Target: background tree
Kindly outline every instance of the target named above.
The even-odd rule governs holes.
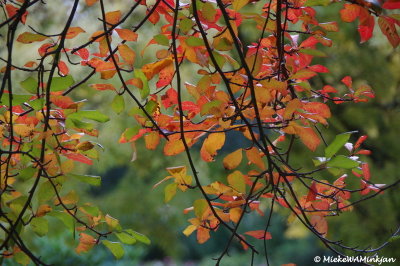
[[[317,47],[333,45],[326,33],[339,31],[337,22],[320,23],[313,6],[328,5],[331,1],[274,1],[252,4],[247,1],[220,1],[216,3],[195,1],[189,4],[171,1],[137,2],[124,9],[107,9],[107,1],[86,1],[86,6],[80,6],[78,1],[64,4],[70,11],[55,34],[48,32],[30,17],[44,4],[37,1],[20,1],[3,4],[5,18],[1,24],[6,47],[3,51],[2,110],[2,200],[3,258],[12,258],[25,265],[30,262],[45,264],[26,243],[30,230],[41,236],[48,233],[48,218],[54,217],[62,221],[68,229],[80,234],[80,242],[76,249],[77,253],[89,251],[95,244],[103,243],[118,259],[124,255],[121,243],[132,244],[138,241],[149,243],[148,238],[130,229],[123,229],[115,218],[106,215],[90,204],[78,204],[78,196],[71,187],[74,180],[100,186],[100,177],[76,174],[75,164],[92,164],[98,157],[99,144],[92,138],[99,134],[90,121],[107,122],[109,117],[98,111],[84,109],[84,101],[71,99],[68,95],[77,92],[98,73],[103,81],[89,84],[92,89],[112,92],[111,110],[119,114],[132,105],[128,113],[136,120],[122,134],[119,142],[130,143],[133,150],[132,160],[137,159],[136,142],[143,137],[147,149],[155,149],[162,142],[164,155],[171,156],[186,153],[187,166],[175,166],[167,168],[169,175],[154,187],[170,179],[164,189],[167,203],[180,191],[198,190],[202,197],[193,201],[193,207],[185,208],[185,213],[192,214],[184,234],[196,233],[198,242],[205,243],[210,237],[210,233],[221,228],[227,232],[228,242],[217,258],[217,263],[221,262],[235,241],[250,250],[251,260],[261,251],[252,239],[262,239],[265,258],[269,259],[268,242],[274,236],[269,231],[275,208],[289,215],[289,220],[301,223],[334,252],[341,254],[347,250],[373,254],[388,243],[376,248],[348,246],[338,239],[329,239],[327,221],[343,212],[352,210],[354,205],[374,197],[397,184],[379,185],[373,184],[368,163],[360,159],[371,152],[360,147],[367,137],[354,137],[355,144],[348,142],[355,131],[324,137],[331,110],[327,103],[342,104],[366,101],[374,96],[371,88],[363,83],[354,85],[350,76],[344,76],[340,90],[333,87],[323,78],[309,80],[319,73],[329,72],[328,68],[312,61],[327,55]],[[341,5],[340,14],[342,21],[349,22],[359,19],[358,29],[362,43],[371,38],[376,16],[380,28],[394,48],[400,43],[396,28],[398,16],[381,9],[398,9],[398,1],[386,2],[382,7],[363,1]],[[90,30],[74,24],[81,15],[96,7],[100,22],[89,39],[83,35]],[[40,43],[37,54],[30,53],[32,58],[22,58],[23,64],[16,63],[16,43],[22,43],[25,47]],[[226,168],[215,177],[211,171],[207,177],[198,168],[198,160]],[[264,216],[263,223],[243,231],[243,224],[252,211]],[[244,45],[238,37],[240,29],[252,22],[255,33],[249,39],[250,45]],[[157,34],[138,34],[147,21],[156,25]],[[142,37],[149,41],[143,49],[133,45]],[[141,50],[141,56],[151,53],[147,62],[136,54]],[[309,160],[295,160],[296,151]],[[248,5],[254,5],[255,12],[249,12]],[[385,239],[399,232],[393,230]],[[30,29],[22,29],[26,21]],[[236,148],[230,141],[236,139]],[[141,14],[137,21],[134,14]]]

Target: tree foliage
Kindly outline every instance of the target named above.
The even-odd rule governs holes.
[[[313,63],[314,58],[328,56],[319,48],[333,46],[328,33],[339,31],[339,21],[326,22],[317,16],[317,8],[327,8],[331,5],[341,5],[340,17],[343,22],[357,22],[361,42],[366,42],[372,37],[376,22],[390,44],[396,49],[400,42],[397,28],[400,24],[400,17],[392,11],[400,8],[400,2],[395,0],[386,2],[310,0],[271,0],[266,3],[244,0],[191,1],[186,3],[172,0],[130,1],[123,10],[114,10],[103,0],[70,1],[61,31],[55,34],[28,25],[37,19],[33,11],[37,6],[47,8],[41,0],[2,1],[4,13],[1,23],[3,47],[0,120],[1,142],[1,247],[3,259],[12,259],[22,264],[46,264],[37,254],[32,253],[25,235],[32,231],[39,237],[49,234],[48,219],[54,217],[80,238],[75,248],[77,253],[87,252],[98,244],[104,244],[118,260],[125,254],[122,244],[151,243],[147,237],[131,229],[122,228],[117,220],[89,203],[80,203],[78,194],[68,186],[73,180],[95,186],[101,185],[101,177],[80,174],[77,165],[94,163],[102,146],[93,140],[99,133],[94,123],[106,123],[110,118],[97,110],[87,110],[83,100],[72,98],[69,94],[87,87],[99,93],[110,90],[114,95],[109,107],[117,114],[124,113],[130,103],[136,105],[127,112],[137,121],[121,132],[120,143],[130,143],[135,152],[135,142],[143,140],[148,151],[162,145],[164,156],[186,155],[188,161],[169,166],[166,176],[153,187],[163,186],[167,203],[180,192],[197,190],[201,196],[183,211],[189,218],[184,235],[196,234],[199,244],[205,243],[222,226],[231,234],[217,261],[217,265],[224,258],[233,242],[237,241],[254,256],[262,251],[256,249],[254,241],[263,240],[265,248],[264,253],[268,262],[268,240],[274,237],[268,230],[276,207],[290,211],[289,220],[298,220],[330,249],[339,254],[350,251],[374,254],[388,242],[377,248],[359,248],[348,246],[329,234],[328,218],[351,210],[359,203],[379,195],[398,184],[374,184],[365,157],[372,152],[362,147],[367,138],[355,132],[344,132],[333,139],[325,139],[323,134],[332,115],[329,105],[362,103],[374,98],[374,91],[366,84],[353,83],[351,76],[338,77],[344,85],[340,89],[327,84],[320,89],[314,86],[311,78],[329,72],[329,67]],[[202,178],[196,158],[225,167],[227,176]],[[79,26],[79,16],[88,9],[96,9],[97,15],[90,20],[99,24],[97,31],[89,32]],[[252,212],[265,217],[266,224],[247,232],[241,231],[241,224]],[[238,36],[246,23],[253,23],[257,30],[254,42],[246,46]],[[220,152],[232,137],[246,139],[240,147],[226,155]],[[30,49],[37,59],[17,66],[18,49]],[[137,42],[148,37],[142,26],[150,23],[156,26],[158,33],[150,38],[144,48]],[[300,167],[291,155],[299,146],[311,164]],[[142,57],[153,54],[151,62],[143,63]],[[89,83],[97,76],[102,82]],[[132,16],[140,17],[132,23]]]

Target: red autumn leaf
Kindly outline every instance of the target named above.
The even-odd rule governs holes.
[[[63,77],[64,76],[65,76],[69,74],[69,69],[65,62],[60,60],[58,64],[58,68],[59,70]]]
[[[264,239],[268,240],[273,238],[272,237],[270,233],[263,230],[257,230],[253,231],[249,231],[244,233],[245,234],[253,237],[259,239]]]
[[[309,69],[316,72],[321,73],[329,73],[329,69],[326,67],[322,65],[311,65],[313,66],[309,66],[308,69]]]
[[[351,22],[355,20],[360,14],[360,9],[362,9],[363,8],[358,5],[354,4],[345,4],[343,9],[341,10],[340,11],[341,19],[345,22]]]
[[[362,170],[363,174],[365,180],[369,181],[370,179],[370,172],[368,163],[364,163],[360,166],[362,166]]]
[[[176,91],[172,88],[171,88],[167,90],[166,94],[161,97],[164,108],[169,108],[169,107],[178,103],[178,95]]]
[[[20,9],[16,7],[15,6],[10,4],[6,4],[6,11],[9,18],[13,17],[17,14]],[[21,21],[24,25],[25,24],[28,13],[26,10],[23,15],[21,17]]]
[[[398,0],[388,0],[384,2],[382,7],[385,9],[400,9],[400,1]]]
[[[77,153],[63,153],[62,155],[72,160],[80,162],[86,164],[91,165],[93,164],[92,160],[85,156],[81,154]]]
[[[317,190],[316,183],[317,182],[313,181],[309,189],[309,191],[307,195],[306,200],[307,202],[312,201],[314,201],[315,200],[317,195]]]
[[[89,56],[89,52],[88,49],[84,48],[80,48],[82,49],[77,50],[74,54],[78,55],[80,57],[84,60],[88,60]]]
[[[163,87],[169,85],[171,82],[173,78],[174,74],[174,68],[173,64],[171,64],[166,67],[162,69],[159,73],[159,79],[157,83],[156,84],[157,88]]]
[[[341,81],[343,83],[349,88],[353,87],[352,86],[352,78],[349,76],[344,77]]]

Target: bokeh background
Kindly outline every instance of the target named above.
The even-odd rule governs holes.
[[[100,158],[93,166],[76,169],[81,173],[100,175],[103,179],[101,187],[95,188],[75,183],[70,186],[81,194],[82,201],[93,202],[105,212],[119,219],[123,226],[143,233],[151,239],[152,244],[148,246],[143,245],[125,246],[126,257],[116,262],[110,252],[100,245],[88,254],[78,255],[73,250],[77,241],[70,232],[64,232],[56,220],[49,223],[55,236],[32,239],[31,246],[49,263],[58,265],[214,265],[213,257],[217,257],[229,234],[221,229],[203,246],[196,243],[195,234],[189,237],[183,236],[182,231],[187,225],[186,219],[192,218],[181,211],[191,205],[194,199],[200,197],[199,191],[180,193],[168,204],[164,203],[163,185],[153,190],[153,185],[167,175],[165,167],[186,164],[185,156],[165,157],[160,146],[155,152],[146,150],[142,141],[136,143],[136,160],[131,161],[134,151],[130,144],[119,144],[118,140],[122,132],[136,123],[129,115],[129,109],[134,106],[127,102],[126,111],[118,116],[109,109],[114,94],[110,92],[99,92],[87,86],[100,81],[96,76],[71,94],[75,100],[88,99],[86,109],[97,109],[110,116],[111,120],[103,125],[99,125],[100,137],[93,140],[105,146],[100,152]],[[325,49],[329,57],[319,58],[314,62],[328,66],[331,72],[312,79],[313,88],[319,89],[327,84],[344,89],[339,79],[350,74],[356,84],[367,83],[375,90],[376,98],[367,103],[330,105],[334,117],[329,120],[329,128],[323,130],[327,140],[342,132],[358,130],[357,136],[365,134],[369,136],[364,146],[373,151],[369,159],[374,182],[390,184],[399,178],[400,152],[400,58],[398,49],[394,50],[377,28],[374,34],[374,38],[367,43],[360,45],[355,23],[347,24],[341,23],[341,32],[328,34],[334,42],[333,48]],[[374,247],[387,240],[400,223],[400,195],[397,187],[359,205],[352,211],[329,220],[329,236],[336,240],[342,239],[346,244],[362,247]],[[280,210],[274,213],[271,230],[274,239],[267,241],[271,266],[292,262],[298,265],[311,265],[314,257],[330,254],[319,241],[298,223],[287,223],[287,212]],[[46,8],[41,7],[34,10],[26,23],[49,34],[59,32],[65,20],[70,1],[47,1]],[[161,30],[149,22],[142,28],[139,42],[132,45],[137,54],[137,66],[155,59],[156,46],[149,47],[142,58],[140,52],[152,37]],[[77,43],[88,38],[90,33],[100,29],[102,23],[93,19],[100,16],[99,7],[87,8],[81,6],[74,26],[80,26],[88,32],[77,39]],[[198,169],[202,177],[212,180],[226,175],[219,160],[209,164],[196,160]],[[234,245],[222,265],[249,265],[250,254],[243,251],[239,245]],[[326,8],[317,8],[318,17],[323,21],[339,21],[339,3]],[[240,26],[240,35],[243,43],[250,44],[259,34],[251,22]],[[378,253],[383,256],[395,257],[399,260],[400,241],[394,241]],[[253,230],[265,225],[265,218],[254,214],[243,225],[243,229]],[[299,147],[293,156],[299,165],[308,165],[313,155]],[[36,57],[25,47],[16,45],[18,56],[15,60],[22,63]],[[107,11],[126,8],[132,1],[106,1]],[[226,154],[246,140],[235,138],[227,141],[220,154]],[[134,25],[144,13],[145,9],[139,9],[124,25]],[[191,80],[191,68],[184,68],[183,78]],[[73,77],[84,78],[82,69],[73,70]],[[256,257],[256,264],[262,264],[263,256]],[[119,82],[115,79],[110,81],[117,87]],[[24,76],[16,76],[17,82]],[[260,9],[260,3],[253,6]]]

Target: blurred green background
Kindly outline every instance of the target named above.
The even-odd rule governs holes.
[[[77,255],[73,249],[76,243],[72,235],[61,231],[56,221],[50,225],[56,236],[33,239],[31,244],[47,262],[56,265],[214,265],[212,258],[219,256],[229,234],[221,229],[204,245],[197,244],[194,234],[186,238],[182,233],[191,214],[184,215],[182,209],[191,206],[194,199],[201,197],[198,191],[180,193],[168,204],[164,203],[163,185],[155,189],[151,187],[167,175],[166,167],[187,164],[184,156],[170,157],[163,156],[161,146],[155,151],[147,151],[142,140],[136,143],[137,160],[131,162],[133,151],[130,144],[118,144],[119,137],[126,128],[134,125],[134,119],[128,116],[128,109],[134,105],[127,104],[126,112],[119,115],[114,114],[109,107],[114,94],[110,92],[97,92],[86,85],[98,82],[99,77],[95,76],[86,84],[71,94],[75,100],[88,99],[86,109],[97,109],[110,116],[111,120],[103,125],[99,125],[100,137],[94,140],[105,146],[99,160],[91,167],[82,167],[79,172],[103,176],[102,186],[96,189],[78,184],[74,188],[80,192],[82,200],[92,202],[114,217],[118,218],[123,226],[146,234],[153,241],[149,247],[139,244],[125,248],[127,256],[117,262],[103,246],[96,247],[89,254]],[[359,130],[357,137],[366,133],[369,137],[364,146],[374,152],[369,158],[373,182],[390,184],[399,178],[400,130],[400,57],[398,49],[394,50],[377,28],[373,40],[360,45],[355,23],[347,24],[342,23],[340,32],[327,35],[334,41],[333,48],[325,49],[329,56],[313,61],[328,66],[331,72],[312,79],[312,84],[316,90],[328,84],[341,89],[340,79],[349,74],[356,83],[368,83],[375,90],[376,98],[367,103],[330,105],[334,117],[329,120],[330,127],[325,130],[326,139],[331,140],[337,134],[348,131]],[[400,223],[400,196],[396,187],[377,197],[357,206],[353,211],[329,220],[329,236],[335,240],[342,240],[347,245],[363,247],[375,247],[386,240]],[[278,265],[291,262],[300,265],[312,265],[314,256],[331,254],[310,234],[298,223],[287,224],[287,212],[274,212],[271,229],[273,239],[268,241],[268,252],[271,265]],[[28,24],[47,32],[57,32],[65,17],[64,10],[49,0],[45,10],[36,9],[34,19],[28,20]],[[150,46],[142,59],[139,54],[150,38],[159,32],[157,26],[147,23],[141,31],[140,42],[132,46],[137,52],[138,66],[152,59],[156,48]],[[95,15],[101,16],[97,8],[86,9],[81,7],[76,26],[80,26],[89,32],[97,31],[102,23],[90,21]],[[215,179],[226,175],[219,161],[208,164],[196,159],[198,170],[203,178]],[[249,265],[250,253],[243,252],[240,246],[234,245],[222,265]],[[328,8],[317,8],[321,22],[339,20],[339,5],[333,5]],[[244,223],[242,230],[256,230],[265,227],[265,218],[253,213]],[[259,35],[253,24],[249,23],[240,27],[242,42],[250,44]],[[383,256],[395,257],[399,260],[400,241],[395,241],[378,253]],[[294,157],[299,165],[309,164],[312,154],[298,148]],[[126,8],[126,1],[107,1],[107,11]],[[225,154],[241,144],[240,140],[228,140],[220,154]],[[29,51],[23,51],[18,60],[28,61]],[[139,16],[133,16],[124,25],[134,25]],[[256,264],[262,264],[265,257],[257,255]],[[183,73],[184,78],[190,77],[190,68]],[[113,78],[113,83],[118,87],[118,81]],[[78,69],[73,77],[79,77]],[[258,250],[264,249],[261,242]]]

